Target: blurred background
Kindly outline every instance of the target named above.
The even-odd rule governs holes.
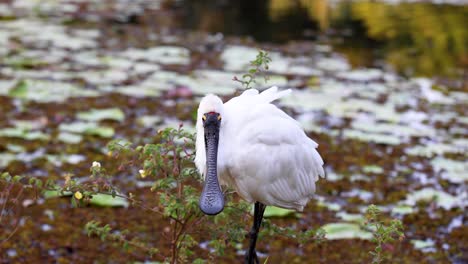
[[[376,203],[387,216],[402,220],[405,227],[405,241],[387,246],[383,249],[392,255],[391,263],[468,263],[467,217],[468,141],[468,2],[464,0],[360,1],[318,0],[241,0],[159,1],[137,0],[2,0],[0,7],[0,172],[61,181],[68,174],[80,179],[89,176],[91,163],[98,160],[113,176],[113,183],[123,191],[137,193],[141,199],[151,201],[153,195],[137,170],[121,172],[119,163],[107,155],[106,144],[112,139],[121,138],[138,145],[152,142],[159,129],[183,124],[185,129],[194,132],[195,114],[200,98],[207,93],[216,93],[226,100],[240,93],[242,86],[231,79],[246,72],[260,49],[267,51],[271,58],[268,82],[258,77],[255,87],[261,89],[274,85],[293,89],[294,93],[277,104],[301,123],[309,136],[319,143],[319,151],[324,159],[328,178],[318,181],[317,195],[299,217],[276,217],[273,221],[286,226],[295,225],[300,229],[327,227],[327,241],[320,244],[301,244],[286,239],[260,240],[259,251],[272,263],[370,263],[372,245],[365,230],[359,229],[366,206]],[[132,206],[71,208],[69,199],[33,199],[28,192],[18,195],[18,205],[0,216],[0,263],[93,263],[129,263],[156,260],[137,250],[126,252],[94,237],[88,237],[82,228],[89,220],[97,220],[116,228],[134,230],[148,245],[159,246],[163,220]],[[238,263],[243,257],[234,248],[212,263]],[[207,255],[207,249],[200,246],[194,250],[200,256]],[[5,204],[5,185],[0,185],[2,194],[0,201]],[[160,244],[161,250],[167,250],[167,244]]]

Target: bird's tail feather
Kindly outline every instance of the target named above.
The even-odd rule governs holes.
[[[282,91],[278,92],[278,87],[276,86],[274,86],[266,90],[259,94],[259,95],[262,99],[263,102],[269,103],[282,97],[290,94],[291,93],[291,89],[289,89]]]

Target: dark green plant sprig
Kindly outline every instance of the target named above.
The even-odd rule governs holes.
[[[262,229],[260,233],[262,235],[267,235],[271,236],[280,235],[294,240],[300,243],[300,244],[304,244],[313,242],[318,244],[326,240],[325,237],[326,233],[324,229],[320,228],[316,229],[308,229],[304,231],[298,231],[296,227],[281,227],[271,222],[270,219],[264,219],[263,225]]]
[[[11,175],[7,173],[2,173],[0,176],[1,181],[0,182],[0,246],[7,241],[17,232],[20,225],[19,224],[21,218],[19,214],[21,206],[20,200],[23,195],[24,191],[24,187],[19,183],[22,178],[18,176],[11,177]]]
[[[271,62],[271,58],[267,52],[263,50],[259,50],[254,60],[250,61],[250,67],[246,74],[242,75],[242,79],[237,78],[237,76],[234,77],[233,80],[242,84],[245,90],[246,89],[252,88],[252,84],[256,83],[256,79],[258,75],[263,75],[265,82],[267,82],[269,78],[266,73],[269,69],[269,63]]]
[[[128,230],[117,231],[113,230],[108,224],[103,225],[99,222],[95,221],[89,221],[85,226],[85,231],[89,237],[93,236],[97,236],[103,241],[107,241],[112,242],[122,247],[126,252],[131,247],[137,248],[147,253],[151,256],[158,254],[160,256],[164,256],[159,253],[159,249],[152,247],[147,247],[145,243],[138,241],[136,238],[130,239],[127,238]]]
[[[193,248],[199,243],[193,236],[200,228],[201,224],[206,219],[198,207],[198,190],[194,187],[201,178],[193,166],[194,152],[194,135],[180,128],[169,128],[159,131],[154,140],[156,143],[133,148],[127,144],[121,144],[115,141],[111,142],[108,146],[114,156],[128,158],[138,164],[142,164],[142,169],[139,170],[140,177],[154,180],[151,189],[159,202],[152,207],[152,212],[156,211],[168,220],[168,225],[170,232],[161,234],[170,242],[170,255],[163,258],[168,263],[187,262],[194,255]]]
[[[404,229],[403,225],[401,221],[397,219],[389,219],[383,220],[381,216],[381,212],[379,208],[374,205],[370,205],[367,210],[365,215],[366,221],[366,226],[373,234],[372,242],[376,244],[375,250],[369,252],[373,257],[372,263],[375,264],[380,263],[389,257],[384,254],[382,246],[386,243],[391,242],[398,238],[400,241],[404,239]]]

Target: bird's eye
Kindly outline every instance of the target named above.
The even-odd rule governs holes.
[[[219,116],[218,114],[217,119],[219,121],[222,119],[220,114]]]
[[[202,118],[203,121],[206,121],[206,115],[203,115]]]

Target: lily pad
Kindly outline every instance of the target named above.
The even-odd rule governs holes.
[[[0,168],[5,168],[11,162],[17,159],[16,155],[15,154],[7,153],[0,153]]]
[[[137,123],[141,126],[149,128],[150,127],[154,127],[158,124],[161,124],[163,121],[163,117],[155,115],[145,115],[143,116],[142,116],[137,119]]]
[[[371,239],[373,235],[369,232],[362,229],[359,225],[360,224],[341,222],[339,223],[330,223],[322,226],[326,233],[325,237],[330,240],[343,239],[360,239],[367,240]]]
[[[264,217],[267,218],[275,217],[277,218],[281,218],[289,216],[295,216],[300,215],[294,210],[286,209],[273,206],[267,206],[264,213]],[[253,209],[252,207],[252,211],[253,213]]]
[[[371,173],[380,174],[384,172],[384,169],[382,167],[375,165],[367,165],[362,168],[365,173]]]
[[[415,210],[412,206],[404,205],[398,205],[394,207],[391,212],[392,215],[402,215],[411,214],[415,212]]]
[[[49,140],[50,136],[40,131],[30,131],[30,130],[17,127],[13,127],[15,128],[6,128],[0,129],[0,137],[23,138],[21,139],[30,140]]]
[[[410,148],[405,149],[405,152],[410,155],[416,156],[431,157],[435,155],[441,155],[447,153],[465,153],[467,149],[464,149],[458,145],[454,142],[452,144],[440,143],[428,142],[423,145],[420,145],[414,146]]]
[[[53,198],[62,197],[71,196],[72,194],[72,192],[68,191],[64,191],[62,194],[60,191],[56,190],[47,190],[43,192],[43,196],[45,199],[49,199]]]
[[[103,120],[113,120],[121,122],[125,119],[125,116],[122,110],[118,108],[110,108],[106,109],[91,109],[90,111],[82,112],[77,113],[77,118],[82,120],[89,121],[97,122]]]
[[[343,135],[346,138],[350,138],[362,141],[369,142],[367,141],[388,145],[399,145],[402,141],[399,137],[392,135],[384,134],[370,133],[364,132],[357,130],[353,130],[348,129],[344,130]]]
[[[11,144],[7,144],[6,148],[11,152],[18,153],[25,152],[26,150],[26,148],[25,147],[21,145]]]
[[[69,144],[76,144],[82,141],[83,137],[81,135],[72,133],[64,132],[60,132],[58,136],[57,137],[58,140]]]
[[[86,158],[85,156],[77,154],[74,154],[70,155],[47,155],[45,156],[49,162],[55,165],[56,166],[60,166],[64,163],[73,164],[77,164],[85,160]]]
[[[104,194],[95,194],[90,201],[90,203],[97,206],[106,207],[128,207],[129,203],[128,202],[125,198],[119,197],[112,197],[112,195]]]
[[[102,207],[128,207],[129,203],[128,202],[125,198],[119,197],[112,197],[112,195],[106,194],[93,194],[91,200],[90,199],[90,204]],[[69,191],[64,191],[62,194],[60,191],[56,190],[48,190],[43,193],[44,198],[48,199],[60,197],[64,197],[71,196],[73,193]]]
[[[358,70],[349,71],[345,72],[342,72],[337,75],[337,77],[348,80],[352,81],[361,82],[368,82],[378,80],[383,77],[383,73],[381,70],[377,69],[360,69]]]
[[[114,129],[112,127],[100,126],[97,123],[93,122],[76,122],[67,124],[62,124],[59,126],[59,130],[66,132],[79,133],[99,136],[105,138],[111,138],[115,133]]]
[[[450,194],[443,191],[436,190],[428,187],[408,194],[406,200],[402,202],[407,205],[414,206],[419,201],[428,201],[426,202],[434,201],[438,207],[441,207],[449,211],[451,208],[458,207],[464,208],[466,205],[466,193],[463,193],[458,196],[454,196]]]
[[[325,200],[323,197],[318,197],[317,200],[317,205],[322,207],[326,207],[328,209],[332,211],[338,211],[342,208],[340,204],[326,201]]]
[[[414,248],[422,251],[425,252],[435,251],[434,245],[435,247],[435,243],[432,239],[428,239],[426,240],[411,240],[411,244],[413,244]]]
[[[432,160],[431,163],[435,171],[441,172],[442,178],[446,179],[451,182],[460,184],[468,181],[468,163],[465,161],[458,161],[439,157]]]
[[[343,221],[350,222],[364,223],[365,219],[363,215],[359,214],[351,214],[344,212],[338,212],[336,215],[336,216],[341,218]]]
[[[9,92],[10,96],[23,99],[47,103],[48,102],[62,102],[69,98],[74,97],[93,97],[99,95],[97,91],[78,88],[78,87],[69,83],[63,82],[58,82],[38,80],[22,80],[17,83]]]
[[[122,55],[127,58],[134,60],[145,60],[158,63],[165,64],[182,65],[186,65],[190,63],[190,52],[187,48],[175,46],[160,46],[147,49],[138,49],[132,48],[125,51]]]

